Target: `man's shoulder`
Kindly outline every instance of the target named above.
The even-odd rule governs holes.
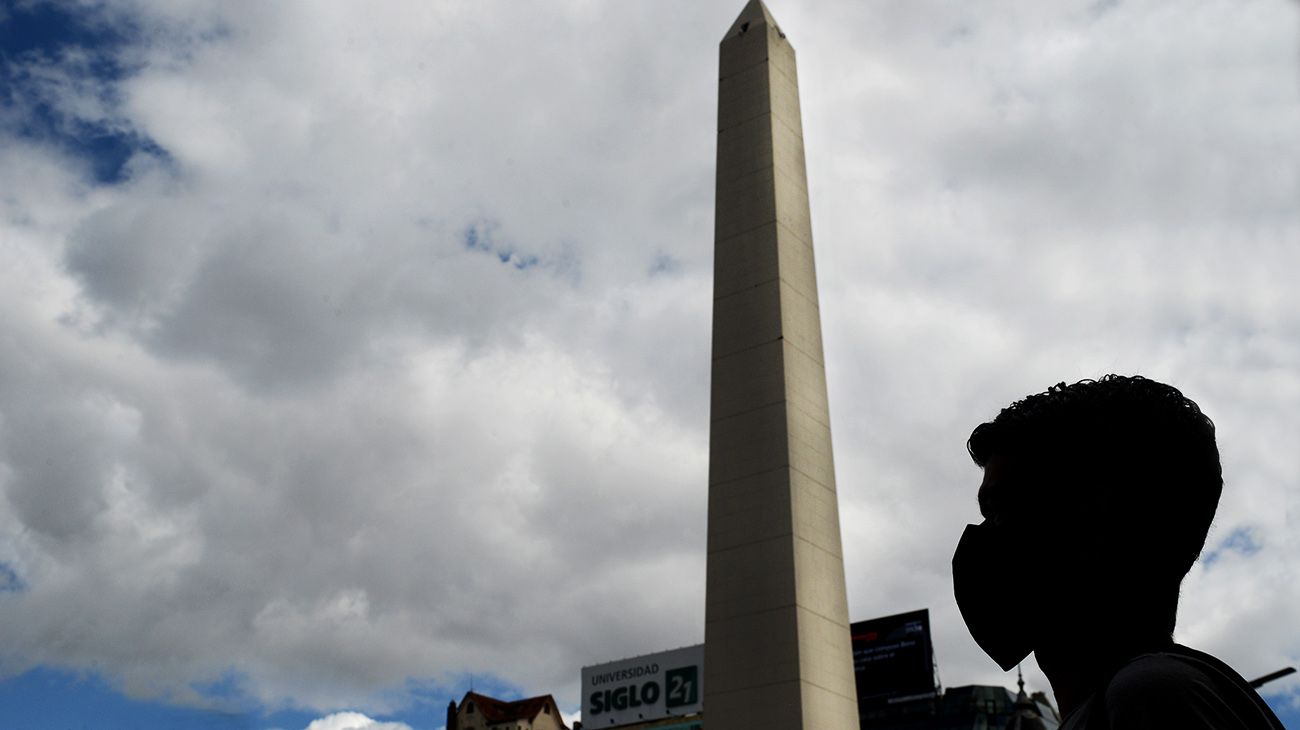
[[[1170,649],[1138,656],[1117,671],[1104,690],[1104,714],[1114,729],[1145,727],[1235,728],[1268,730],[1281,727],[1271,712],[1244,679],[1222,662],[1207,654],[1175,645]]]
[[[1107,705],[1121,705],[1137,702],[1150,703],[1160,699],[1174,701],[1213,692],[1216,679],[1204,666],[1171,652],[1157,652],[1137,657],[1121,668],[1112,678],[1106,688]]]

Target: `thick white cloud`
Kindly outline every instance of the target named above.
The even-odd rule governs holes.
[[[382,723],[374,720],[363,714],[355,712],[339,712],[314,720],[307,726],[306,730],[411,730],[410,726],[404,723]]]
[[[1,670],[12,673],[38,663],[98,669],[136,695],[194,698],[193,684],[237,674],[240,689],[268,704],[387,712],[407,701],[405,680],[487,674],[575,706],[580,665],[701,640],[716,43],[742,3],[414,3],[374,9],[320,3],[245,5],[198,1],[109,4],[101,12],[139,28],[139,42],[119,51],[132,72],[108,89],[78,82],[78,66],[55,59],[14,59],[43,74],[39,100],[65,114],[148,136],[170,159],[139,154],[118,186],[90,186],[79,161],[11,134],[0,147],[0,555],[24,588],[0,593]],[[1300,635],[1288,619],[1299,581],[1300,295],[1290,281],[1300,261],[1300,84],[1294,2],[1116,3],[770,4],[798,50],[852,616],[859,618],[930,606],[943,682],[1004,681],[968,638],[950,597],[948,561],[963,523],[975,517],[976,472],[962,449],[971,427],[1030,390],[1111,371],[1144,373],[1182,386],[1218,423],[1228,485],[1210,546],[1217,559],[1196,569],[1185,587],[1179,637],[1222,655],[1249,676],[1300,661]]]

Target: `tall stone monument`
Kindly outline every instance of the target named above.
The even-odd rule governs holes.
[[[705,650],[704,709],[710,730],[856,730],[858,724],[848,619],[794,50],[761,0],[750,1],[720,43]]]

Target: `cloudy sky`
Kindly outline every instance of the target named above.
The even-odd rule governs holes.
[[[0,5],[0,710],[33,729],[128,720],[140,727],[439,728],[446,702],[471,687],[505,696],[548,692],[576,712],[580,666],[702,641],[717,45],[742,0],[399,1],[361,4],[146,0],[10,3]],[[1140,373],[1177,384],[1217,422],[1228,483],[1206,554],[1185,583],[1177,639],[1218,654],[1250,678],[1300,661],[1300,116],[1300,4],[1292,0],[1090,0],[1086,2],[774,2],[768,3],[797,51],[852,618],[930,608],[942,683],[1012,683],[970,641],[951,598],[948,562],[964,523],[975,520],[978,473],[963,451],[969,429],[1021,395],[1104,372]],[[1268,684],[1269,701],[1300,728],[1300,678]],[[1030,592],[1036,579],[1008,568],[1009,591]],[[1031,688],[1048,688],[1032,661],[1025,672]]]

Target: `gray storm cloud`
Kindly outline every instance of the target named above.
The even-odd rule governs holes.
[[[83,162],[0,125],[0,558],[22,589],[0,591],[0,669],[11,674],[39,664],[98,670],[133,694],[205,703],[193,685],[237,673],[242,690],[264,703],[384,713],[404,703],[407,678],[431,678],[456,691],[466,673],[486,674],[573,705],[581,665],[700,641],[702,629],[716,44],[740,3],[414,3],[384,11],[320,4],[249,6],[195,2],[96,5],[105,22],[130,22],[138,36],[118,52],[130,70],[109,89],[80,82],[72,60],[13,58],[43,76],[41,100],[70,119],[98,120],[155,142],[167,158],[143,148],[117,185],[89,184]],[[967,636],[950,597],[948,561],[963,523],[974,518],[977,475],[962,448],[971,428],[1014,399],[1053,383],[1111,372],[1139,372],[1180,385],[1218,423],[1228,485],[1210,545],[1221,557],[1194,570],[1184,589],[1179,638],[1221,654],[1248,676],[1300,661],[1300,633],[1291,623],[1300,559],[1300,295],[1291,280],[1300,263],[1300,84],[1295,3],[1151,2],[953,5],[947,3],[771,5],[798,51],[852,617],[931,607],[942,679],[951,684],[1004,680]],[[1259,549],[1248,554],[1225,543],[1245,528]]]

